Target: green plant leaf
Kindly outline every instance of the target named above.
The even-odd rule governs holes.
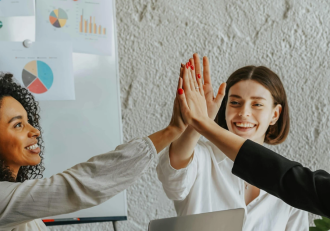
[[[329,224],[330,226],[330,219],[326,217],[322,217],[322,220]]]
[[[323,220],[319,219],[315,219],[314,222],[316,227],[317,227],[323,230],[327,230],[326,231],[330,229],[330,224],[329,224]]]
[[[310,226],[309,231],[325,231],[317,227],[311,227]]]

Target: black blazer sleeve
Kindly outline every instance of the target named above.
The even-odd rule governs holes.
[[[312,171],[297,162],[291,161],[268,149],[248,139],[241,148],[235,160],[232,173],[249,183],[281,199],[288,204],[299,209],[305,210],[318,215],[325,216],[330,218],[330,174],[323,170]]]

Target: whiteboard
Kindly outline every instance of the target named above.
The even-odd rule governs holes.
[[[116,38],[115,18],[113,16],[112,25],[112,51],[114,51],[112,56],[99,56],[86,54],[74,53],[73,58],[76,100],[72,101],[40,101],[42,134],[43,134],[45,149],[44,158],[45,168],[44,177],[49,177],[54,174],[61,172],[73,166],[78,163],[86,161],[93,156],[113,150],[123,141],[122,134],[119,81],[118,68],[118,60]],[[55,219],[74,218],[94,218],[99,217],[98,221],[105,220],[116,220],[127,219],[127,208],[126,191],[123,191],[108,201],[100,205],[73,213],[54,217]],[[28,38],[34,41],[35,37],[35,17],[16,17],[14,18],[0,18],[1,21],[4,21],[7,29],[0,31],[0,40],[13,41],[21,41]],[[114,16],[115,15],[114,1],[112,11]],[[71,224],[80,222],[68,222]]]

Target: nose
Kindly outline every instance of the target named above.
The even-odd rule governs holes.
[[[38,138],[40,135],[40,131],[31,125],[28,126],[30,126],[30,130],[28,135],[31,139],[33,137]]]
[[[247,105],[240,108],[242,109],[239,111],[239,116],[244,118],[245,117],[250,117],[251,115],[251,111],[250,109]]]

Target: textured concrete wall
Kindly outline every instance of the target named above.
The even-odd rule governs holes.
[[[329,104],[330,97],[329,90],[330,80],[329,75],[330,37],[330,6],[326,0],[306,0],[302,1],[282,0],[275,1],[267,0],[210,0],[206,1],[194,0],[152,0],[127,0],[116,2],[119,59],[124,141],[128,141],[133,138],[145,136],[165,127],[170,119],[180,62],[185,62],[195,51],[210,58],[213,82],[216,89],[236,69],[249,64],[266,66],[278,73],[286,88],[290,107],[291,119],[291,132],[285,143],[271,148],[289,158],[296,160],[313,169],[322,168],[330,172],[330,143]],[[135,185],[128,189],[128,221],[119,223],[119,230],[147,230],[147,223],[152,219],[176,216],[172,202],[167,199],[157,178],[154,162],[151,168]],[[108,223],[67,227],[63,230],[112,230],[112,225]],[[55,227],[51,230],[62,230]]]

